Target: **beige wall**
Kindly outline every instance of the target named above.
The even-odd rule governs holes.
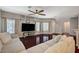
[[[74,29],[77,29],[78,27],[78,18],[62,18],[60,19],[56,19],[56,21],[55,25],[56,23],[55,28],[55,32],[57,33],[61,33],[65,32],[69,33],[73,35],[75,35]],[[67,23],[66,25],[64,24]]]
[[[64,22],[67,20],[63,18],[64,19],[60,18],[60,19],[56,19],[55,24],[55,32],[58,33],[63,33],[64,31]]]
[[[21,21],[17,19],[15,21],[15,33],[19,35],[20,37],[21,33]]]
[[[21,17],[22,15],[17,14],[9,12],[1,11],[1,16],[3,17],[16,19],[21,19]]]

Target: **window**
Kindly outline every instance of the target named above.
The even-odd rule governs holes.
[[[36,22],[36,31],[40,31],[40,22]]]
[[[45,31],[49,31],[49,23],[42,23],[42,30]]]
[[[15,20],[13,19],[7,19],[7,32],[11,33],[15,33]]]

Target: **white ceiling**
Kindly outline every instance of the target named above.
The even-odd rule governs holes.
[[[53,18],[66,17],[70,17],[75,16],[79,14],[79,6],[33,6],[29,9],[35,11],[36,9],[39,10],[43,9],[45,14],[47,15],[45,16],[33,15],[33,17],[46,18]],[[32,13],[27,10],[29,10],[28,6],[0,6],[0,10],[1,9],[5,11],[16,13],[25,15],[32,14]]]

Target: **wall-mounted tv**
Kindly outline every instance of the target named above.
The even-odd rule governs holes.
[[[25,31],[35,31],[35,24],[32,24],[22,23],[22,29],[23,33]]]

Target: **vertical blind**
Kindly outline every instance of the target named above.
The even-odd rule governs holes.
[[[40,22],[36,22],[36,31],[38,31],[39,33],[40,29]]]
[[[42,27],[43,32],[48,32],[49,30],[49,23],[45,22],[43,24],[42,22],[42,26],[43,28]]]
[[[49,30],[49,22],[36,22],[36,31],[41,32],[41,31],[46,32],[50,31]]]
[[[7,32],[11,33],[15,33],[15,20],[13,19],[7,19]]]

